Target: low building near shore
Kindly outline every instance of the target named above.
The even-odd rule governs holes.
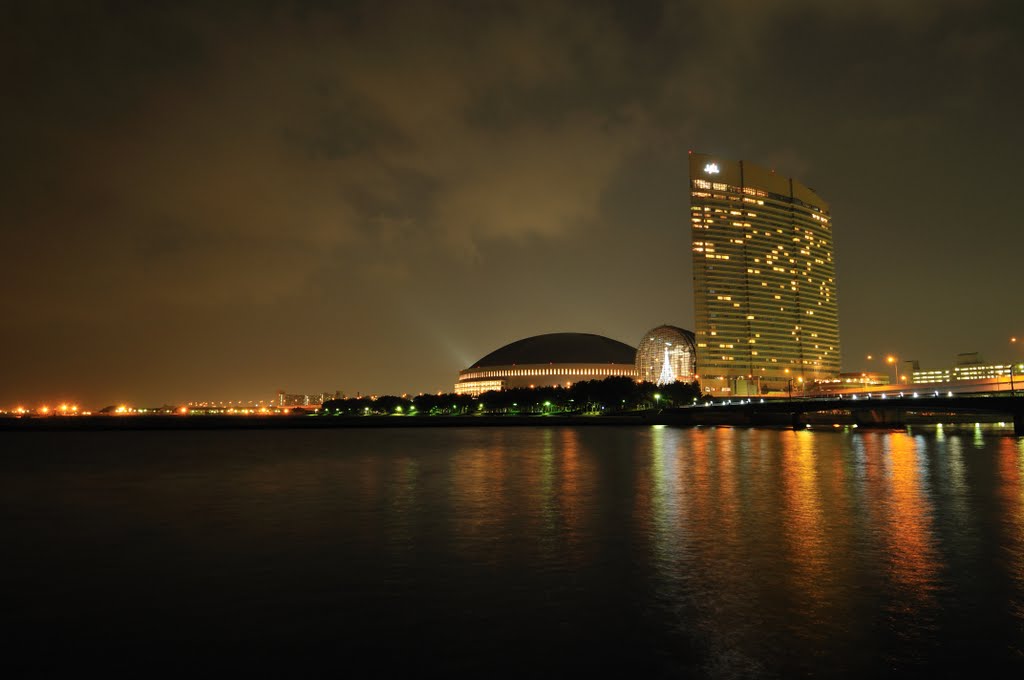
[[[337,399],[342,398],[341,392],[337,391],[330,393],[300,394],[288,394],[283,390],[279,390],[276,394],[273,404],[279,408],[304,407],[310,407],[315,408],[332,399]]]

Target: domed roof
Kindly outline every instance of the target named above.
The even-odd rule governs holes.
[[[603,363],[634,364],[636,349],[624,343],[600,335],[584,333],[553,333],[529,337],[509,344],[492,352],[473,364],[471,368],[531,364],[557,364],[576,363],[599,364]]]
[[[654,340],[659,342],[664,341],[669,341],[674,339],[680,342],[685,342],[692,345],[695,340],[695,334],[691,331],[676,326],[668,325],[661,325],[646,332],[641,342]]]

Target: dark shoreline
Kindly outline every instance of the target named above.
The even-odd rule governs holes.
[[[651,411],[631,414],[594,416],[570,415],[376,416],[193,416],[163,415],[44,417],[0,418],[0,432],[61,431],[180,430],[280,429],[372,428],[574,426],[637,426],[666,425],[685,427],[765,427],[775,429],[792,427],[785,413],[757,424],[705,414],[698,423],[693,418]],[[948,423],[967,424],[976,422],[995,423],[1006,419],[985,414],[968,417],[907,417],[903,423],[881,424],[874,427],[861,424],[860,428],[885,430],[902,429],[907,425]],[[852,419],[843,416],[825,415],[808,418],[804,421],[814,427],[830,427],[834,425],[853,425]]]
[[[189,416],[167,415],[97,416],[17,418],[0,419],[0,431],[93,431],[116,430],[209,430],[232,429],[303,429],[350,428],[525,426],[603,425],[646,425],[654,422],[641,415],[590,416],[386,416]]]

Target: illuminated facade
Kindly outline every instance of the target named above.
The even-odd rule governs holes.
[[[989,380],[1007,378],[1011,377],[1011,371],[1015,376],[1019,370],[1024,370],[1024,367],[1015,369],[1014,364],[987,364],[977,352],[957,354],[956,365],[951,369],[914,370],[912,374],[913,384],[936,384],[975,380]]]
[[[914,371],[912,374],[912,382],[915,384],[931,384],[948,383],[951,379],[951,369],[936,369],[934,370],[928,370]]]
[[[476,396],[488,391],[547,386],[569,386],[578,381],[599,380],[615,376],[636,379],[635,358],[636,350],[630,346],[600,335],[577,333],[555,333],[530,337],[507,345],[487,355],[460,373],[454,388],[455,393]]]
[[[844,388],[856,387],[881,386],[889,385],[891,381],[890,377],[887,373],[869,372],[849,372],[839,374],[838,378],[834,385]]]
[[[664,384],[676,381],[691,382],[695,376],[696,350],[693,332],[673,326],[663,325],[648,331],[638,345],[636,355],[637,379],[658,384]]]
[[[973,380],[998,378],[1004,376],[1009,376],[1013,365],[1011,364],[979,364],[970,366],[958,366],[953,369],[953,380]]]
[[[704,154],[690,154],[691,224],[696,330],[697,373],[704,391],[721,395],[744,395],[787,390],[791,383],[836,379],[840,368],[840,345],[831,217],[828,204],[811,189],[792,179],[775,175],[773,171],[745,161],[731,161]]]
[[[277,392],[273,403],[280,408],[293,407],[318,406],[331,399],[336,399],[341,397],[340,391],[336,391],[332,393],[304,394],[287,394],[283,389]]]

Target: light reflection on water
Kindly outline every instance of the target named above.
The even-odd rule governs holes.
[[[974,428],[915,428],[913,432],[654,427],[646,428],[513,428],[207,433],[44,433],[5,439],[0,491],[6,502],[7,569],[23,587],[10,610],[27,621],[26,640],[47,638],[68,651],[115,644],[102,635],[120,633],[134,649],[175,642],[184,628],[203,650],[230,629],[238,643],[288,656],[278,648],[339,649],[350,655],[382,654],[383,672],[431,669],[495,674],[495,658],[506,675],[616,671],[645,675],[722,677],[813,675],[858,676],[908,671],[965,672],[976,657],[1018,667],[1024,658],[1024,441]],[[140,600],[163,614],[138,633],[120,622],[137,620]],[[98,626],[86,625],[98,611],[108,618]]]
[[[999,453],[999,466],[1000,482],[999,495],[1004,507],[1002,522],[1005,537],[1004,546],[1008,568],[1019,589],[1024,589],[1024,480],[1024,439],[1015,440],[1008,438],[1000,440]],[[1013,615],[1024,621],[1024,600],[1017,598],[1009,602]],[[1018,640],[1013,649],[1020,655],[1024,656],[1024,640]]]

